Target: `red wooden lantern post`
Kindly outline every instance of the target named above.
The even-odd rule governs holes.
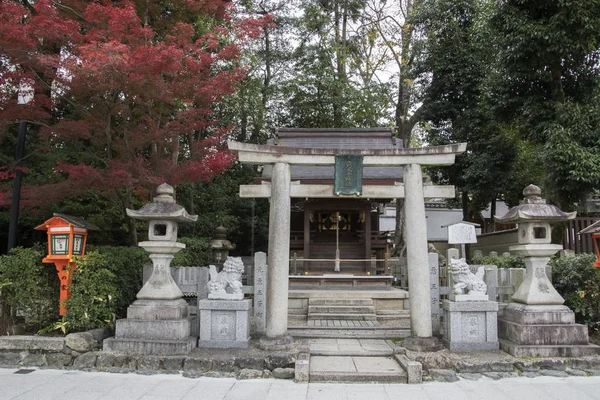
[[[88,230],[100,230],[96,226],[80,218],[62,214],[54,213],[52,218],[35,228],[37,230],[43,230],[47,231],[48,239],[48,254],[42,261],[45,263],[54,263],[57,270],[60,282],[60,303],[59,315],[64,316],[66,312],[66,301],[70,296],[70,287],[72,274],[76,266],[73,259],[74,256],[84,257],[87,238]]]
[[[587,227],[578,233],[581,235],[584,234],[591,234],[595,249],[596,253],[598,257],[596,261],[593,265],[596,268],[600,268],[600,221],[598,221],[593,224]]]

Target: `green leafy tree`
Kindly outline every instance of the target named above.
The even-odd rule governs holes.
[[[546,184],[549,196],[563,208],[570,208],[592,190],[599,188],[598,169],[595,163],[599,154],[597,115],[600,77],[600,1],[563,1],[556,0],[540,2],[529,0],[507,0],[499,3],[494,12],[491,23],[499,52],[496,65],[498,79],[494,88],[498,119],[514,123],[523,139],[530,140],[537,145],[546,171]]]

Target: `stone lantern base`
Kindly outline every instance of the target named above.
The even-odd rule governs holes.
[[[190,336],[191,324],[191,319],[188,315],[188,306],[186,301],[182,299],[175,300],[138,300],[128,307],[126,319],[116,320],[115,337],[106,339],[103,344],[103,350],[124,353],[158,355],[187,354],[196,346],[196,338]]]
[[[530,305],[515,303],[510,303],[504,310],[503,316],[498,321],[498,334],[500,338],[500,348],[516,357],[576,357],[600,354],[600,346],[589,344],[588,331],[586,326],[575,323],[574,313],[567,307],[563,305]]]

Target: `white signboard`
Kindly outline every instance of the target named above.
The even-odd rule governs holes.
[[[459,223],[448,226],[448,244],[456,244],[477,243],[476,233],[476,229],[475,225],[468,224],[464,223]]]

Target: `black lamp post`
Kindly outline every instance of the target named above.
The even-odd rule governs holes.
[[[26,134],[27,132],[27,121],[21,121],[19,125],[18,134],[18,138],[16,150],[16,158],[15,167],[16,169],[11,204],[9,226],[7,248],[6,252],[8,253],[16,244],[17,230],[20,202],[21,185],[23,172],[19,167],[24,156]],[[33,94],[30,87],[23,86],[18,96],[18,103],[24,105],[29,103],[33,98]]]

